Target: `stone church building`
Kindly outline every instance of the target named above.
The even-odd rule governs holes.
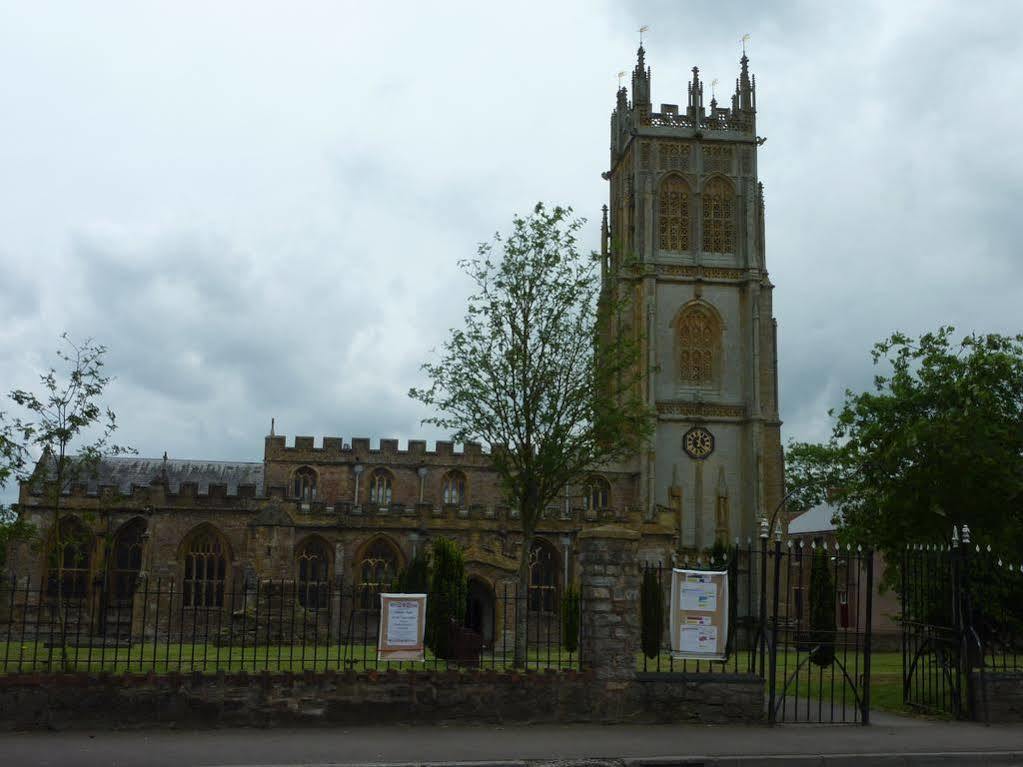
[[[744,54],[729,106],[704,101],[704,84],[694,66],[682,106],[665,102],[653,110],[651,75],[640,46],[630,89],[619,88],[611,118],[609,196],[602,223],[602,277],[606,291],[627,298],[632,309],[626,329],[640,339],[650,373],[644,397],[658,418],[653,436],[641,453],[618,465],[595,467],[542,515],[532,556],[530,607],[556,611],[553,594],[575,576],[576,537],[587,525],[617,523],[641,532],[640,557],[669,563],[673,556],[756,535],[758,518],[771,515],[783,496],[783,473],[777,386],[776,325],[765,258],[763,189],[757,174],[756,93]],[[469,574],[471,619],[488,641],[503,628],[497,591],[515,582],[521,543],[517,510],[507,505],[481,446],[417,441],[287,437],[269,434],[260,463],[124,457],[105,459],[97,481],[70,489],[63,503],[64,551],[54,551],[53,517],[44,496],[22,486],[18,509],[37,529],[42,545],[16,544],[5,562],[12,575],[41,585],[41,599],[54,588],[49,572],[64,557],[64,593],[92,597],[101,588],[122,599],[130,597],[140,577],[175,583],[188,607],[220,606],[225,592],[243,582],[271,579],[296,582],[299,593],[315,584],[358,584],[370,593],[389,588],[395,574],[436,537],[452,538],[463,546]]]

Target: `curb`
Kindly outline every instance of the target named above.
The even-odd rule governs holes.
[[[955,765],[965,767],[999,765],[1023,765],[1023,751],[975,751],[970,752],[855,753],[839,754],[787,754],[730,756],[724,755],[699,755],[605,759],[501,760],[487,761],[319,763],[303,765],[302,767],[782,767],[786,765],[814,765],[818,767],[861,767],[865,764],[882,767],[913,767],[917,765]],[[285,765],[251,765],[247,767],[288,767]]]

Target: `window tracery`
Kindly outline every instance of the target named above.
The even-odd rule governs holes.
[[[598,475],[592,475],[587,478],[584,490],[584,509],[587,511],[598,511],[606,509],[609,505],[610,489],[609,482],[604,478]]]
[[[304,502],[308,503],[316,500],[317,490],[317,476],[315,471],[309,467],[302,467],[295,472],[293,484],[294,497]]]
[[[709,307],[697,304],[684,310],[678,320],[678,329],[680,376],[683,383],[698,386],[706,386],[714,383],[719,365],[721,327],[718,319]]]
[[[541,539],[533,542],[529,557],[529,577],[528,608],[532,611],[553,612],[557,606],[558,560],[557,553],[551,544]]]
[[[451,471],[446,474],[443,481],[443,504],[450,505],[464,506],[465,502],[465,489],[466,483],[465,476],[459,471]]]
[[[379,607],[379,593],[389,590],[393,579],[398,570],[399,556],[394,546],[385,538],[377,538],[364,551],[358,566],[359,586],[359,604],[362,609],[374,610]]]
[[[703,233],[702,244],[704,253],[734,253],[734,196],[730,185],[725,179],[715,178],[708,182],[702,195],[703,213]]]
[[[659,200],[659,237],[661,250],[680,252],[689,250],[690,195],[688,186],[684,180],[676,176],[669,176],[661,185]]]
[[[184,559],[183,604],[187,607],[201,608],[222,607],[223,603],[227,569],[226,545],[218,532],[211,527],[204,527],[192,535],[187,547]]]
[[[91,535],[87,528],[78,520],[72,517],[61,520],[59,531],[59,546],[55,538],[49,557],[49,576],[47,582],[47,593],[50,598],[66,600],[71,599],[84,599],[88,593],[92,546]]]
[[[301,544],[296,553],[296,578],[298,603],[305,609],[323,609],[327,607],[331,554],[325,542],[317,538],[309,538]]]
[[[371,477],[370,486],[370,502],[385,506],[390,504],[392,500],[393,477],[387,469],[375,469]]]

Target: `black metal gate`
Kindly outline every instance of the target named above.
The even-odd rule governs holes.
[[[874,552],[824,539],[791,541],[784,547],[777,541],[767,557],[774,572],[765,579],[772,585],[770,615],[766,625],[770,659],[767,684],[769,721],[773,724],[787,722],[869,724],[874,566]]]
[[[903,699],[906,705],[920,710],[973,720],[988,719],[987,683],[989,675],[1023,670],[1023,566],[1013,565],[992,553],[990,546],[981,547],[972,542],[969,526],[963,526],[961,535],[954,528],[951,544],[910,545],[902,556],[900,579],[902,623]]]
[[[756,676],[764,681],[769,723],[869,724],[870,717],[870,665],[874,578],[874,552],[837,544],[833,539],[769,540],[765,526],[759,540],[720,551],[710,559],[680,560],[676,565],[688,568],[720,569],[727,560],[729,574],[730,612],[726,659],[722,661],[676,660],[667,646],[656,658],[643,658],[642,672],[743,674]],[[667,591],[666,580],[659,571],[663,592]]]

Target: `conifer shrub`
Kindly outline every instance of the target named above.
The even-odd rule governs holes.
[[[662,587],[657,571],[649,567],[644,570],[641,592],[641,647],[644,654],[649,658],[655,658],[659,654],[664,625],[664,596]]]
[[[463,554],[457,544],[445,538],[439,538],[433,543],[432,558],[432,570],[427,605],[426,642],[437,658],[447,659],[451,657],[451,624],[453,620],[460,627],[464,620],[467,597],[467,581]]]
[[[835,603],[835,590],[834,581],[826,548],[815,550],[811,564],[810,583],[810,627],[811,661],[818,666],[827,667],[833,663],[835,656],[835,639],[837,627]]]
[[[578,652],[580,625],[580,593],[578,587],[569,585],[566,589],[562,601],[562,643],[565,650],[570,653]]]

